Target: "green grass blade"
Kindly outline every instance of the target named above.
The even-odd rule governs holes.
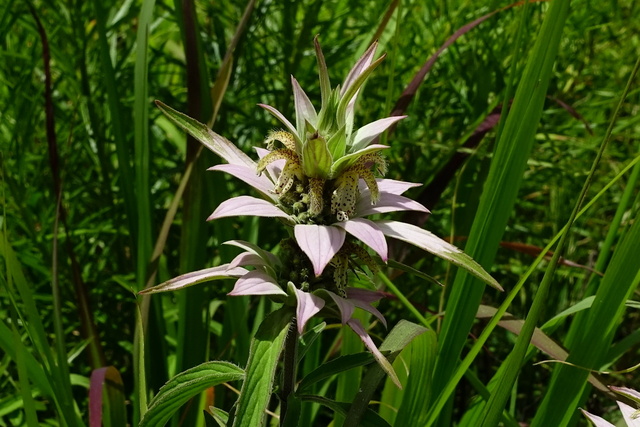
[[[137,205],[137,227],[136,278],[137,290],[142,290],[146,284],[148,269],[148,263],[151,256],[152,246],[150,188],[149,110],[148,89],[148,48],[150,27],[152,19],[155,0],[144,0],[139,15],[139,23],[136,40],[136,51],[134,75],[134,148],[135,189]]]
[[[533,139],[541,116],[547,89],[564,21],[568,2],[558,2],[549,11],[524,72],[500,139],[497,143],[489,173],[465,250],[473,258],[486,269],[492,264],[517,196],[523,174],[533,143]],[[446,314],[439,340],[440,346],[434,376],[434,391],[441,391],[450,379],[471,327],[485,287],[466,272],[459,271],[456,276],[446,307]]]
[[[15,359],[18,369],[20,392],[25,413],[26,422],[28,426],[37,426],[38,424],[36,411],[30,383],[26,360],[25,359],[26,349],[22,344],[20,335],[14,325],[13,330],[14,345],[16,355]],[[15,325],[16,316],[14,316],[14,324]]]
[[[585,321],[581,323],[582,329],[576,332],[576,337],[569,347],[570,352],[567,362],[589,369],[598,369],[603,362],[624,313],[626,300],[630,298],[640,282],[640,265],[637,261],[637,255],[640,251],[640,224],[636,215],[636,220],[632,224],[627,234],[617,248],[596,293],[592,306],[585,314]],[[555,368],[547,393],[533,422],[532,426],[567,425],[577,412],[577,408],[585,398],[585,389],[589,372],[566,365],[561,365]],[[613,116],[594,165],[599,161],[611,136],[615,122],[632,84],[640,68],[640,56],[631,74]],[[594,172],[593,168],[587,180],[587,186]]]
[[[95,12],[100,59],[106,92],[114,141],[116,148],[116,155],[118,159],[119,187],[123,198],[127,220],[131,234],[130,238],[133,246],[137,243],[137,219],[136,202],[133,184],[133,172],[130,161],[130,152],[125,135],[125,129],[120,98],[115,70],[111,61],[107,39],[106,20],[107,15],[100,0],[94,0],[93,5]]]
[[[426,421],[427,409],[424,403],[430,401],[431,385],[431,380],[436,359],[437,345],[437,338],[435,333],[431,330],[427,330],[425,333],[415,338],[408,347],[411,351],[408,380],[401,406],[399,407],[397,416],[395,421],[395,425],[400,426],[420,426],[424,425]]]

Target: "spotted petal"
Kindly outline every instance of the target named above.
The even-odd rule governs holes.
[[[255,167],[252,168],[241,165],[224,164],[220,164],[209,168],[208,171],[220,171],[225,172],[243,181],[258,191],[263,195],[275,201],[277,200],[277,196],[272,193],[274,184],[270,179],[263,175],[257,175]]]
[[[501,291],[503,290],[496,280],[492,277],[475,261],[459,249],[428,231],[413,225],[396,221],[382,220],[376,222],[381,231],[387,236],[407,242],[448,261],[466,270],[484,282]]]
[[[223,265],[192,272],[179,276],[161,284],[141,291],[140,294],[150,294],[168,291],[173,291],[185,288],[199,283],[216,280],[241,277],[249,271],[240,267],[231,268],[229,263]]]
[[[298,333],[302,334],[304,327],[308,320],[320,311],[325,306],[325,301],[320,297],[296,288],[295,291],[297,299],[297,304],[296,313]]]
[[[232,291],[227,294],[231,296],[250,295],[287,295],[271,276],[263,272],[256,270],[247,273],[237,281]]]
[[[355,237],[370,247],[386,262],[388,258],[388,249],[386,240],[383,233],[373,221],[362,218],[355,218],[347,221],[335,223],[334,225],[342,228]]]
[[[222,202],[214,212],[207,219],[208,221],[225,217],[239,216],[243,215],[263,217],[280,217],[290,219],[290,216],[269,202],[264,200],[249,196],[239,196]]]
[[[344,242],[346,233],[343,229],[331,226],[313,225],[296,225],[294,228],[295,239],[302,250],[309,258],[314,268],[314,272],[316,276],[320,276],[326,266],[340,249]]]

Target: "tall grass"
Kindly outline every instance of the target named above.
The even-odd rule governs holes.
[[[0,66],[0,135],[2,171],[2,260],[0,296],[0,425],[95,425],[87,393],[93,367],[112,366],[121,374],[123,387],[95,394],[106,409],[128,399],[127,421],[137,425],[151,401],[149,420],[169,420],[154,399],[163,383],[183,371],[211,379],[204,391],[196,386],[170,422],[174,425],[205,425],[210,407],[231,410],[243,373],[226,365],[198,365],[213,359],[228,360],[244,368],[259,325],[276,307],[258,299],[226,297],[232,283],[223,281],[148,300],[135,292],[187,271],[229,262],[238,251],[221,243],[240,238],[278,252],[279,233],[261,220],[242,218],[207,224],[205,219],[224,198],[246,192],[246,186],[205,169],[218,161],[159,114],[152,101],[156,98],[202,121],[255,158],[254,148],[277,123],[255,105],[268,102],[292,118],[293,108],[289,75],[293,73],[315,103],[321,101],[312,38],[319,33],[334,86],[374,38],[389,55],[364,89],[356,122],[367,123],[393,112],[410,116],[381,139],[388,144],[389,177],[426,184],[409,192],[416,200],[432,203],[430,217],[403,217],[451,239],[489,270],[507,292],[488,290],[464,273],[395,243],[391,249],[402,263],[381,273],[375,283],[389,294],[378,306],[392,326],[405,318],[432,328],[397,356],[394,365],[405,387],[401,392],[389,381],[372,395],[359,391],[380,380],[372,365],[365,364],[314,383],[306,389],[325,398],[297,402],[304,425],[337,425],[358,415],[392,425],[571,425],[586,425],[576,408],[586,406],[594,413],[606,412],[607,397],[588,383],[634,386],[635,373],[590,376],[590,371],[618,371],[638,363],[638,320],[635,311],[638,281],[638,139],[640,135],[638,79],[630,79],[627,98],[622,95],[640,50],[640,10],[634,1],[460,2],[341,0],[329,3],[314,0],[265,2],[133,1],[72,4],[55,1],[7,2],[0,10],[1,57]],[[330,324],[306,351],[298,371],[307,377],[323,362],[363,358],[361,342]],[[587,206],[569,229],[565,226],[588,178]],[[53,128],[59,159],[59,183],[48,155]],[[587,173],[611,125],[609,143],[595,172]],[[371,331],[379,344],[387,334],[373,322]],[[567,364],[533,364],[544,359],[566,357]],[[43,30],[48,39],[50,72],[46,72]],[[350,409],[332,401],[364,400]],[[517,336],[505,328],[505,320],[517,322]],[[277,401],[259,403],[277,412]],[[253,402],[245,397],[238,404],[250,408]],[[478,318],[498,312],[489,322]],[[91,324],[100,340],[91,340]],[[264,357],[276,357],[265,345]]]

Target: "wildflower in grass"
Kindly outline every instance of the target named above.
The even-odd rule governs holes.
[[[626,427],[640,427],[640,410],[636,409],[621,401],[616,401],[622,414]],[[636,390],[624,387],[610,387],[611,390],[625,397],[640,406],[640,393]],[[614,427],[616,426],[600,417],[581,409],[582,413],[597,427]]]
[[[226,242],[246,250],[229,264],[182,276],[148,291],[159,292],[219,278],[238,278],[230,295],[269,295],[278,301],[295,306],[298,332],[302,332],[307,321],[316,314],[333,315],[355,331],[386,371],[397,381],[390,365],[380,353],[360,322],[352,317],[356,307],[370,312],[386,325],[384,317],[372,304],[383,296],[375,290],[349,287],[350,274],[357,273],[365,277],[377,271],[379,263],[386,263],[388,259],[386,236],[405,241],[465,268],[494,287],[500,287],[481,267],[457,248],[423,229],[403,222],[366,218],[372,215],[397,211],[429,211],[423,206],[401,194],[419,184],[383,178],[388,168],[381,151],[389,147],[372,143],[382,132],[406,116],[383,118],[354,130],[354,110],[359,91],[367,78],[384,57],[374,60],[376,44],[372,45],[350,71],[342,85],[332,89],[322,51],[316,39],[315,45],[318,62],[322,103],[318,112],[296,80],[292,77],[296,119],[295,126],[274,107],[259,104],[281,122],[285,129],[269,133],[263,147],[256,148],[260,159],[257,163],[228,141],[197,122],[160,104],[165,113],[229,163],[213,166],[210,170],[226,172],[248,184],[258,191],[260,198],[244,195],[223,201],[208,219],[247,215],[278,218],[292,232],[281,243],[280,258],[246,242]]]

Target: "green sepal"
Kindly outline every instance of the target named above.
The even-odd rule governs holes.
[[[312,178],[321,178],[326,179],[330,173],[332,162],[332,156],[327,147],[326,141],[320,136],[316,134],[314,138],[310,138],[304,143],[302,151],[302,164],[305,175]]]
[[[327,104],[320,111],[318,115],[318,132],[322,135],[326,135],[333,134],[338,127],[339,127],[336,121],[337,108],[340,97],[340,86],[337,86],[330,94]]]
[[[346,149],[346,143],[345,126],[343,126],[330,137],[327,143],[328,148],[334,161],[340,159],[345,155]]]

